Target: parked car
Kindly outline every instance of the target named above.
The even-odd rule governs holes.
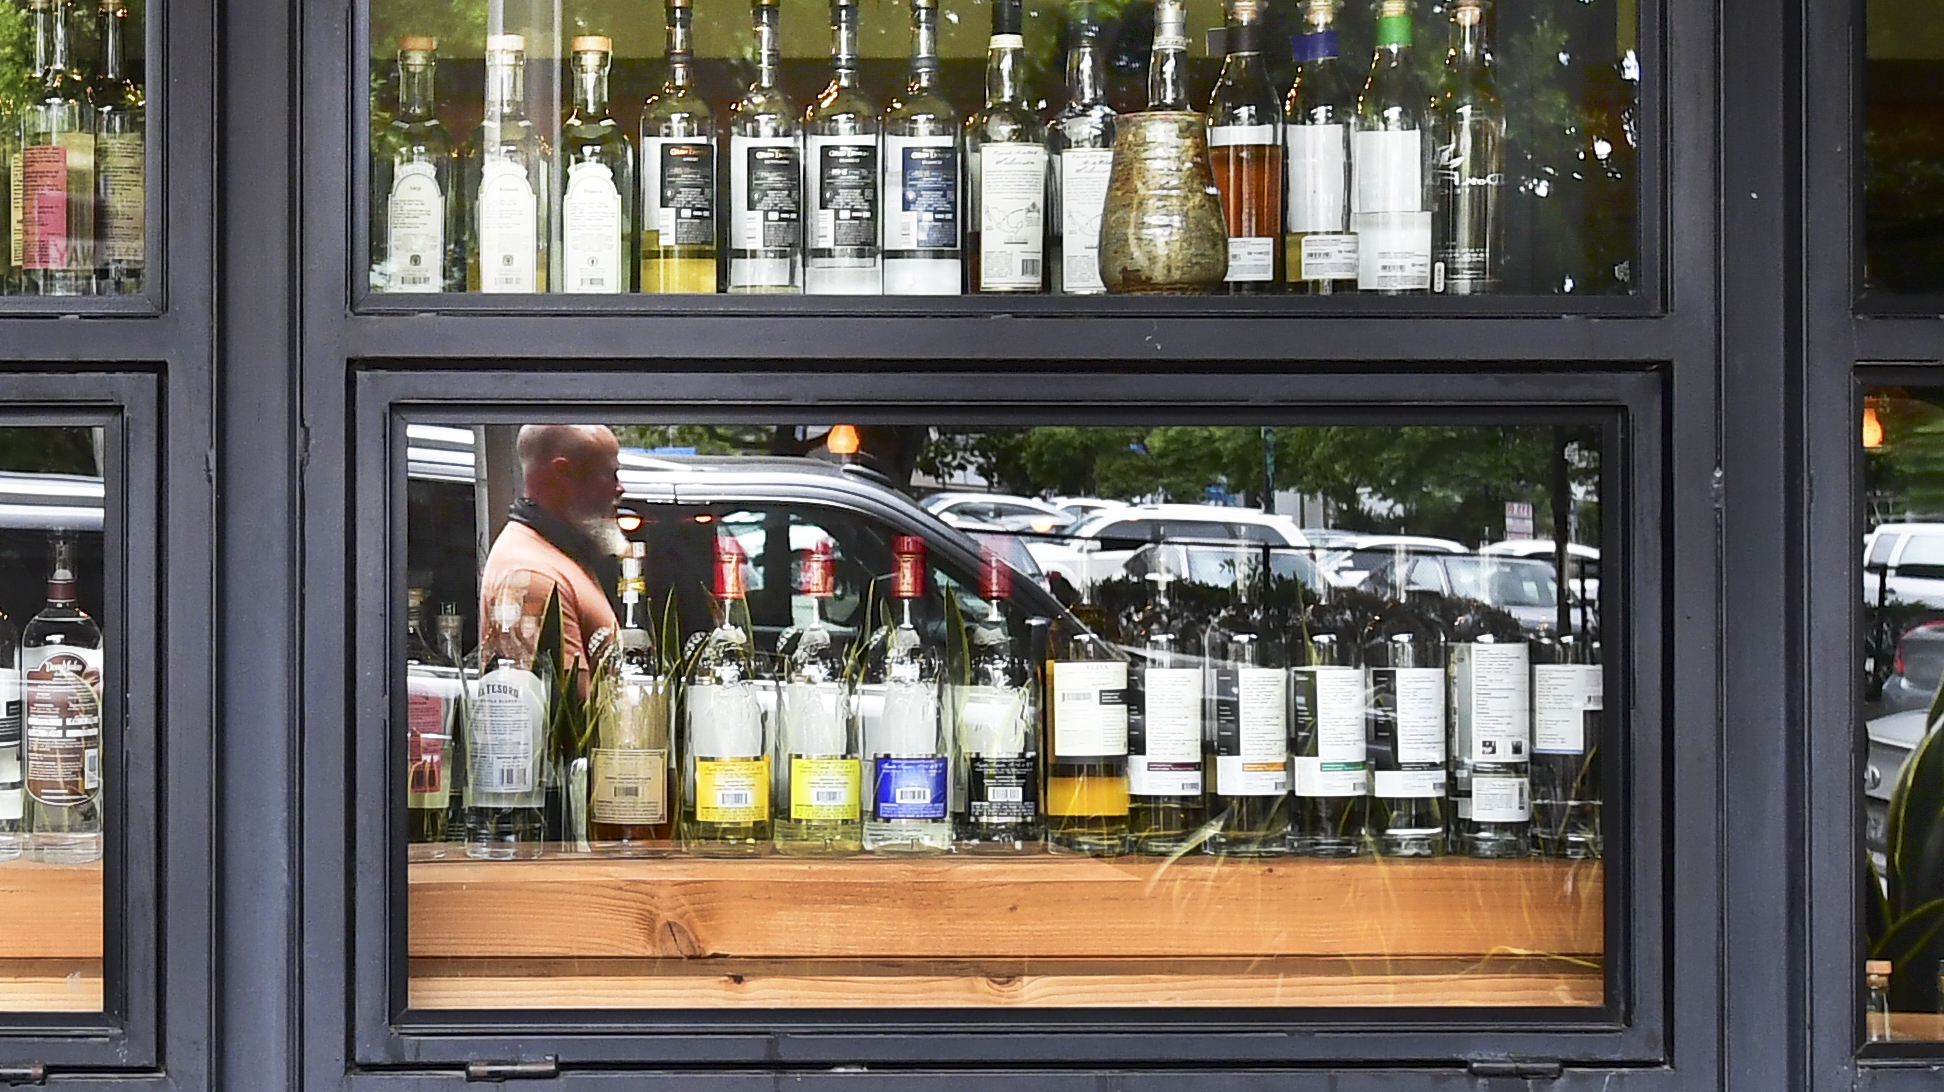
[[[1049,577],[1056,572],[1078,588],[1122,574],[1125,561],[1142,546],[1154,542],[1215,544],[1253,543],[1307,550],[1309,544],[1292,519],[1243,508],[1177,504],[1124,506],[1100,511],[1077,522],[1060,538],[1028,542],[1028,548]]]
[[[1598,600],[1600,573],[1600,552],[1598,548],[1585,544],[1568,542],[1569,573],[1574,593],[1590,602]],[[1553,540],[1526,539],[1495,542],[1480,548],[1479,554],[1531,558],[1550,562],[1556,560],[1556,546]]]
[[[1104,510],[1128,506],[1126,501],[1086,497],[1065,497],[1057,496],[1050,499],[1049,503],[1071,514],[1077,519]]]
[[[1539,560],[1478,555],[1421,554],[1408,556],[1404,561],[1405,591],[1428,592],[1451,598],[1476,600],[1504,610],[1530,632],[1556,625],[1559,589],[1552,565]],[[1372,571],[1366,582],[1372,591],[1384,591],[1395,586],[1396,563],[1394,559]]]
[[[1874,702],[1866,704],[1866,716],[1874,716],[1914,709],[1927,709],[1944,677],[1944,619],[1920,623],[1902,634],[1897,641],[1890,672]]]
[[[1865,536],[1864,559],[1863,601],[1877,607],[1892,602],[1944,608],[1944,523],[1885,523]]]
[[[1868,719],[1865,723],[1866,762],[1863,776],[1866,811],[1866,851],[1882,873],[1889,801],[1903,766],[1925,734],[1927,708],[1913,708]]]
[[[1195,545],[1179,543],[1151,543],[1135,551],[1123,564],[1123,574],[1130,577],[1144,578],[1159,571],[1163,564],[1172,578],[1221,587],[1233,586],[1238,574],[1260,563],[1261,548],[1236,545]],[[1299,580],[1306,587],[1320,590],[1325,582],[1324,577],[1310,557],[1300,551],[1288,549],[1269,549],[1270,573],[1273,577]]]
[[[1334,586],[1348,588],[1364,588],[1369,573],[1395,558],[1399,552],[1407,554],[1437,553],[1446,554],[1462,554],[1467,552],[1463,544],[1447,539],[1419,536],[1385,535],[1361,535],[1352,538],[1340,548],[1331,551],[1319,558],[1319,567]]]
[[[981,493],[936,493],[921,499],[919,505],[949,523],[969,519],[1008,529],[1045,534],[1063,529],[1075,521],[1075,515],[1038,499],[1013,495]]]

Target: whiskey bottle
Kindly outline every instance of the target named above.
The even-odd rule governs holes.
[[[464,788],[466,854],[475,859],[505,860],[538,857],[544,852],[546,836],[545,812],[549,750],[548,727],[553,685],[553,667],[534,662],[539,619],[524,614],[524,588],[511,583],[497,590],[490,601],[488,625],[470,661],[471,684],[464,739],[466,769]]]
[[[854,855],[862,850],[861,773],[854,703],[841,647],[824,620],[825,605],[834,594],[834,545],[827,539],[799,555],[799,588],[807,603],[808,618],[779,637],[778,653],[786,672],[779,697],[776,769],[777,778],[775,847],[780,854],[801,857],[830,857]]]
[[[1455,813],[1453,832],[1456,851],[1474,857],[1524,857],[1530,854],[1531,820],[1529,770],[1531,731],[1530,689],[1532,680],[1529,652],[1519,623],[1503,611],[1476,603],[1453,623],[1449,657],[1451,788]]]
[[[1306,294],[1331,294],[1355,290],[1358,273],[1358,237],[1349,231],[1349,132],[1355,101],[1347,74],[1338,57],[1335,9],[1340,0],[1303,0],[1304,32],[1294,39],[1297,73],[1286,101],[1285,143],[1287,172],[1284,261],[1289,291]]]
[[[1601,798],[1599,762],[1603,715],[1603,673],[1596,644],[1583,633],[1554,636],[1549,631],[1531,642],[1533,739],[1530,770],[1535,848],[1544,855],[1575,859],[1598,858],[1602,851],[1600,820]]]
[[[95,161],[95,258],[99,293],[107,295],[136,294],[142,292],[145,262],[145,96],[143,83],[126,72],[123,47],[127,12],[120,0],[103,0],[97,11],[97,35],[100,61],[90,89],[96,138]]]
[[[407,842],[432,846],[433,856],[443,856],[450,806],[452,743],[462,697],[458,667],[428,639],[425,623],[424,588],[409,588],[405,648],[407,690],[405,747],[406,751]]]
[[[991,548],[982,548],[979,591],[986,613],[967,628],[967,682],[950,688],[949,708],[955,727],[955,769],[952,781],[956,843],[961,852],[984,854],[1037,851],[1042,835],[1039,812],[1038,723],[1037,697],[1028,660],[1017,653],[1004,607],[1011,594],[1012,568]]]
[[[1486,0],[1455,0],[1451,7],[1452,34],[1441,84],[1432,112],[1434,157],[1432,169],[1436,187],[1432,291],[1464,296],[1498,291],[1503,249],[1499,219],[1503,190],[1505,113],[1485,36],[1484,15]]]
[[[1229,0],[1226,56],[1210,101],[1207,118],[1209,153],[1229,235],[1226,289],[1232,294],[1253,294],[1272,291],[1278,286],[1283,204],[1282,106],[1269,80],[1262,52],[1258,0]]]
[[[668,0],[666,10],[668,76],[659,91],[645,102],[640,122],[641,198],[641,291],[651,293],[713,293],[717,291],[716,230],[717,194],[715,121],[710,107],[694,87],[691,0]]]
[[[673,844],[675,807],[670,791],[673,771],[672,722],[673,680],[660,662],[645,616],[644,542],[634,541],[621,561],[621,612],[616,654],[608,666],[607,700],[597,710],[596,736],[589,760],[588,835],[591,849],[606,855],[636,857],[666,854]]]
[[[916,612],[925,590],[925,551],[922,537],[898,534],[892,541],[894,569],[891,580],[892,617],[873,638],[866,684],[882,697],[874,719],[860,702],[864,753],[870,758],[871,812],[864,825],[863,848],[869,852],[911,856],[944,853],[952,847],[948,784],[952,753],[941,706],[942,663],[938,647],[920,627]]]
[[[885,295],[956,295],[962,291],[960,216],[962,205],[958,115],[935,86],[938,72],[938,0],[910,0],[912,37],[909,80],[906,90],[891,102],[884,115],[883,194],[889,205],[883,220],[883,279]]]
[[[47,863],[84,863],[100,858],[103,844],[102,785],[102,634],[96,622],[78,607],[74,542],[63,535],[54,539],[54,565],[47,583],[47,605],[27,623],[21,638],[21,669],[24,686],[24,748],[28,802],[28,856]]]
[[[758,67],[756,79],[732,111],[730,122],[730,245],[728,290],[733,293],[789,294],[800,291],[802,240],[803,176],[801,128],[796,113],[777,85],[779,69],[779,0],[753,0]]]
[[[1172,597],[1173,572],[1167,549],[1155,550],[1156,566],[1148,578],[1154,582],[1151,602],[1139,618],[1131,644],[1136,650],[1128,705],[1130,824],[1134,851],[1151,855],[1170,855],[1194,849],[1203,814],[1203,677],[1196,655],[1201,635],[1191,630],[1188,616],[1174,608]]]
[[[486,93],[483,121],[465,152],[465,187],[471,204],[467,222],[468,290],[489,293],[530,293],[546,291],[550,249],[549,150],[526,116],[525,96],[526,42],[520,34],[489,35],[486,48]]]
[[[1399,550],[1391,568],[1394,579],[1389,601],[1372,621],[1364,647],[1367,679],[1367,745],[1373,774],[1369,824],[1374,852],[1384,856],[1415,857],[1442,856],[1446,850],[1446,684],[1442,635],[1422,603],[1408,598],[1404,588],[1404,554]]]
[[[623,293],[631,290],[635,273],[633,211],[635,191],[632,146],[609,110],[609,76],[612,60],[612,40],[603,36],[580,36],[571,40],[572,106],[562,123],[554,186],[561,195],[556,239],[557,265],[553,281],[566,293]]]
[[[1292,746],[1293,804],[1290,845],[1293,851],[1302,855],[1339,858],[1365,853],[1369,787],[1365,717],[1365,682],[1357,620],[1331,597],[1327,584],[1314,593],[1300,619],[1299,645],[1293,652],[1294,730]]]
[[[1206,765],[1212,776],[1207,789],[1208,851],[1223,855],[1253,857],[1285,854],[1289,827],[1289,680],[1284,649],[1264,617],[1259,598],[1269,570],[1266,554],[1258,561],[1238,548],[1231,604],[1210,624],[1204,643],[1208,672],[1205,700]]]
[[[807,294],[879,295],[883,290],[880,245],[882,198],[880,191],[879,124],[876,107],[860,87],[858,68],[858,0],[832,0],[832,80],[806,109],[804,125],[807,144],[805,195],[809,218],[804,283]]]
[[[0,862],[21,857],[25,847],[25,793],[22,745],[22,682],[20,670],[20,645],[14,625],[4,614],[0,614]]]
[[[713,565],[714,629],[699,638],[683,692],[685,736],[683,741],[682,838],[686,852],[705,857],[750,857],[762,855],[772,843],[770,751],[748,606],[743,551],[735,538],[726,534],[716,539]]]
[[[441,292],[460,288],[450,245],[456,232],[452,150],[449,135],[433,113],[437,39],[407,35],[398,41],[398,111],[393,119],[373,136],[372,176],[371,287],[376,292]]]
[[[1103,857],[1125,854],[1129,849],[1128,708],[1129,662],[1106,637],[1104,614],[1091,602],[1092,583],[1083,586],[1082,600],[1057,620],[1048,643],[1045,720],[1046,774],[1045,804],[1048,848]]]
[[[1023,84],[1024,41],[1021,0],[993,0],[984,106],[968,119],[965,132],[966,158],[972,198],[967,202],[966,249],[971,268],[969,281],[979,293],[1036,293],[1044,290],[1044,246],[1047,155],[1044,128],[1026,99]]]
[[[1094,0],[1076,0],[1068,8],[1067,102],[1046,129],[1050,160],[1047,262],[1053,293],[1080,295],[1105,293],[1098,262],[1100,229],[1112,159],[1115,111],[1106,103],[1103,83],[1099,20]]]
[[[24,291],[32,295],[85,296],[94,294],[95,139],[87,86],[70,46],[71,7],[67,0],[52,0],[48,20],[50,45],[45,71],[21,118],[21,166]]]
[[[1359,239],[1359,290],[1395,295],[1425,292],[1429,289],[1432,227],[1424,175],[1429,153],[1427,121],[1428,96],[1414,68],[1409,0],[1381,0],[1373,64],[1359,99],[1352,141],[1352,227]]]

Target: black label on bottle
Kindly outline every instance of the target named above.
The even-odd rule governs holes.
[[[18,699],[0,704],[0,749],[20,745],[22,737],[22,704]]]
[[[1127,732],[1128,754],[1133,755],[1144,755],[1148,754],[1146,712],[1146,668],[1135,664],[1129,671],[1129,685],[1125,692],[1127,712]]]
[[[706,143],[666,143],[661,147],[660,206],[674,211],[675,227],[672,239],[663,237],[661,245],[692,245],[709,246],[715,244],[715,172],[712,147]]]
[[[1217,669],[1212,673],[1213,685],[1213,709],[1215,716],[1216,755],[1233,757],[1241,754],[1240,696],[1238,671],[1230,669]]]
[[[819,209],[829,214],[828,248],[873,247],[879,244],[878,150],[868,145],[832,144],[822,146],[819,164]]]
[[[988,821],[1015,820],[1030,821],[1036,817],[1038,808],[1036,756],[1001,757],[970,755],[968,762],[968,813],[975,820]]]
[[[905,212],[917,214],[913,246],[918,249],[950,249],[958,247],[959,183],[958,150],[954,147],[905,147],[904,156],[902,206]]]
[[[763,248],[790,248],[798,245],[801,214],[801,162],[796,147],[753,146],[748,149],[746,211],[761,216],[760,242]]]

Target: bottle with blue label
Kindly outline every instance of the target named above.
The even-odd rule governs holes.
[[[947,853],[952,844],[948,783],[952,753],[942,713],[941,658],[938,647],[917,617],[925,587],[925,548],[920,536],[894,536],[889,619],[873,638],[866,681],[859,703],[867,771],[868,812],[862,836],[866,852],[907,856]]]

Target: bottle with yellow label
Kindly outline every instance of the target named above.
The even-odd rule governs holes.
[[[644,104],[640,122],[640,290],[645,293],[713,293],[717,291],[717,186],[715,121],[710,106],[694,87],[691,0],[667,0],[666,14],[668,79]]]
[[[1045,783],[1046,840],[1050,849],[1100,856],[1119,856],[1129,849],[1128,732],[1129,662],[1104,635],[1104,614],[1092,605],[1089,585],[1081,601],[1057,622],[1049,644],[1046,685]]]
[[[661,856],[670,850],[674,826],[673,801],[671,797],[671,679],[656,653],[650,632],[643,625],[645,543],[630,542],[630,554],[622,559],[621,595],[623,608],[616,657],[610,662],[604,702],[597,711],[597,736],[590,758],[588,811],[590,843],[595,851],[618,856]]]
[[[683,747],[682,835],[685,851],[702,857],[745,857],[762,855],[772,842],[770,758],[766,716],[758,690],[762,685],[753,654],[742,550],[732,535],[717,538],[714,563],[715,627],[697,648],[683,693],[685,739]]]
[[[834,544],[825,539],[799,556],[799,609],[806,613],[802,625],[791,628],[778,639],[778,654],[787,672],[780,684],[774,768],[775,784],[775,848],[780,854],[802,857],[849,856],[862,851],[859,747],[842,650],[823,620],[824,603],[834,594]]]

